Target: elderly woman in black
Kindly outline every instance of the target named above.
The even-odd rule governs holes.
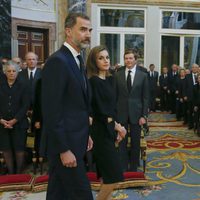
[[[27,123],[26,113],[28,109],[30,100],[29,101],[29,96],[27,88],[25,85],[17,80],[17,76],[19,71],[19,68],[14,62],[10,61],[4,66],[4,72],[7,78],[0,85],[0,151],[2,151],[5,159],[9,174],[17,173],[21,173],[24,161],[24,152],[26,141],[26,131],[28,127],[28,121]],[[14,163],[16,163],[16,168],[14,164]]]

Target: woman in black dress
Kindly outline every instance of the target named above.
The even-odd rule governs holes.
[[[114,82],[113,78],[109,73],[110,61],[107,49],[102,46],[97,46],[92,49],[88,57],[87,64],[87,70],[90,84],[92,92],[92,99],[91,103],[92,117],[91,136],[93,140],[94,144],[93,151],[94,159],[96,163],[98,175],[102,177],[103,183],[100,191],[97,197],[97,200],[105,200],[109,199],[117,183],[123,180],[123,175],[117,150],[115,146],[116,142],[120,142],[121,139],[125,136],[126,132],[125,128],[116,122],[115,117],[115,107],[116,101],[115,95]]]
[[[21,173],[24,159],[24,153],[26,141],[26,131],[28,127],[28,122],[26,116],[30,102],[28,91],[26,86],[22,83],[17,80],[17,76],[19,69],[17,65],[14,62],[10,61],[5,65],[4,71],[6,76],[5,82],[4,80],[0,85],[0,151],[2,151],[5,159],[9,174],[17,173]],[[16,170],[14,164],[16,161]]]
[[[177,103],[176,106],[176,114],[177,120],[181,120],[182,116],[184,120],[184,124],[187,124],[187,101],[185,100],[186,92],[186,81],[185,74],[186,76],[185,69],[181,69],[179,72],[179,76],[176,81],[176,90],[175,92],[177,101],[175,102]]]

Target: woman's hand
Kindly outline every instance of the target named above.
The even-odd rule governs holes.
[[[91,117],[89,117],[89,125],[92,125],[93,121],[93,118]]]
[[[9,125],[7,120],[1,119],[0,120],[0,124],[1,124],[5,127],[3,128],[8,128]]]
[[[118,134],[122,139],[125,138],[127,132],[124,126],[120,126],[122,125],[116,122],[115,123],[115,129],[118,133]]]
[[[13,128],[13,127],[17,122],[17,120],[15,118],[6,122],[8,122],[8,127],[6,128]]]
[[[90,151],[93,147],[93,141],[91,137],[89,135],[88,142],[87,151]]]
[[[117,137],[115,143],[118,144],[124,139],[119,135],[121,134],[117,133]]]
[[[0,122],[4,127],[5,128],[12,129],[15,124],[16,124],[17,120],[15,119],[9,120],[9,121],[2,119],[1,118]]]

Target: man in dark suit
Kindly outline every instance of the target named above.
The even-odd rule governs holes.
[[[117,101],[117,118],[120,123],[128,129],[129,126],[130,130],[131,146],[130,155],[129,159],[127,147],[128,136],[121,142],[119,147],[121,160],[122,165],[124,170],[128,170],[128,163],[130,159],[130,166],[129,170],[133,171],[137,171],[137,167],[139,166],[140,158],[140,142],[141,126],[145,124],[148,113],[148,83],[147,74],[137,69],[137,53],[131,49],[127,49],[124,54],[124,58],[125,66],[115,74],[116,85]]]
[[[145,73],[148,73],[147,69],[144,67],[143,63],[137,63],[137,67],[136,65],[137,70],[139,70]]]
[[[162,69],[162,73],[159,78],[160,92],[161,94],[160,95],[161,111],[169,111],[169,105],[170,107],[169,102],[170,99],[169,94],[170,94],[169,81],[168,69],[167,67],[163,67]]]
[[[198,67],[200,67],[196,64],[193,64],[191,69],[192,73],[187,75],[186,76],[186,84],[185,93],[186,95],[185,100],[187,101],[188,107],[188,129],[192,129],[194,126],[193,112],[194,106],[193,102],[194,98],[194,90],[196,83],[197,85],[197,81]]]
[[[155,69],[155,65],[154,64],[150,64],[149,69],[148,75],[149,85],[149,107],[150,111],[155,111],[156,105],[157,90],[159,89],[157,89],[158,77],[158,72],[153,69]]]
[[[25,69],[20,72],[18,77],[20,81],[22,81],[29,86],[31,93],[30,111],[32,111],[33,103],[34,105],[35,91],[35,87],[37,83],[37,82],[41,77],[41,69],[37,67],[38,56],[33,52],[29,52],[25,55],[25,59],[27,64],[27,69]]]
[[[89,90],[88,83],[80,56],[80,50],[90,46],[89,45],[91,36],[91,24],[89,19],[86,15],[79,13],[72,13],[67,16],[65,23],[66,43],[48,59],[43,69],[42,78],[42,103],[43,125],[43,134],[41,140],[41,149],[44,149],[43,145],[46,143],[46,147],[49,164],[49,178],[47,194],[47,200],[53,200],[57,199],[62,200],[91,200],[93,199],[89,182],[87,178],[83,159],[87,149],[91,149],[92,145],[92,141],[88,134],[89,130]]]
[[[169,82],[170,96],[170,100],[169,105],[170,103],[170,109],[173,114],[176,112],[176,103],[177,95],[175,94],[177,86],[176,83],[177,85],[178,73],[178,66],[175,64],[174,63],[171,67],[171,69],[168,74],[169,76]]]
[[[39,143],[37,138],[40,138],[41,136],[41,131],[37,131],[39,130],[34,126],[36,120],[33,115],[33,108],[35,104],[36,90],[36,85],[37,85],[39,80],[41,80],[41,69],[37,67],[38,57],[34,52],[28,52],[27,54],[26,52],[25,59],[27,64],[27,68],[23,70],[20,71],[18,77],[20,81],[24,82],[29,88],[30,94],[31,96],[29,104],[30,105],[27,114],[31,122],[29,125],[29,128],[32,133],[34,133],[35,137],[34,138],[34,146],[37,147],[39,146]],[[38,158],[39,153],[37,148],[34,148]],[[14,59],[16,63],[16,58],[14,58]]]

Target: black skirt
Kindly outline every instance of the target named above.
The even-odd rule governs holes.
[[[2,151],[9,150],[20,151],[24,151],[25,149],[27,135],[26,133],[26,129],[19,129],[15,128],[11,129],[6,129],[1,127],[0,130],[0,150]]]
[[[114,130],[114,121],[113,121],[109,123],[101,122],[103,121],[94,120],[93,122],[91,134],[94,144],[93,151],[94,161],[96,162],[97,172],[99,177],[102,177],[103,181],[104,184],[108,184],[115,183],[122,181],[123,181],[123,174],[122,170],[117,149],[115,146],[116,133]]]

